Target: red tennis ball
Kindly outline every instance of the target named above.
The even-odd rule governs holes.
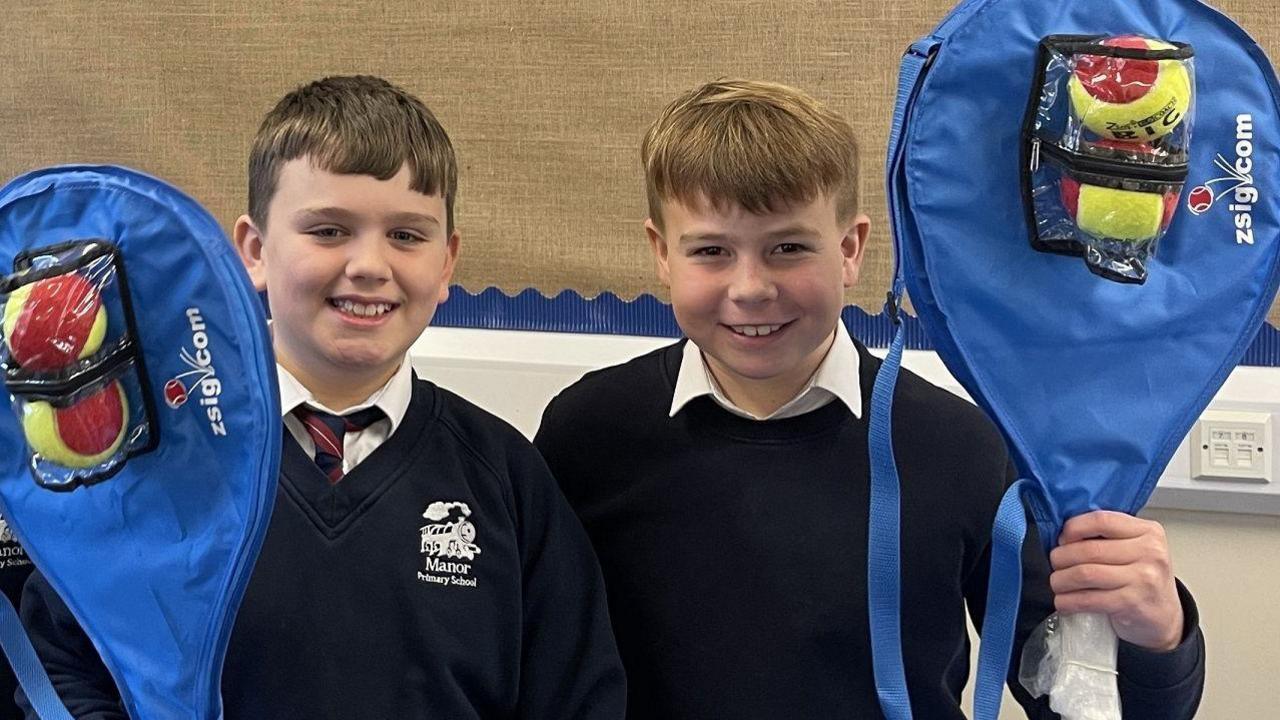
[[[128,405],[123,388],[118,381],[113,381],[105,387],[68,407],[58,408],[44,402],[28,402],[23,409],[22,427],[29,445],[45,460],[70,468],[85,468],[95,466],[106,460],[118,450],[124,438],[128,423]]]
[[[1159,73],[1159,64],[1153,60],[1107,57],[1095,55],[1081,55],[1077,60],[1075,75],[1083,87],[1093,98],[1110,103],[1130,103],[1146,95],[1155,83]],[[1100,43],[1104,46],[1146,50],[1150,47],[1146,40],[1135,36],[1122,36],[1104,40]]]
[[[1103,138],[1138,142],[1167,135],[1181,123],[1189,111],[1192,93],[1192,81],[1186,65],[1175,59],[1153,60],[1085,54],[1074,57],[1075,68],[1067,84],[1072,107],[1084,126]],[[1169,50],[1174,45],[1131,35],[1104,39],[1100,44],[1113,47],[1149,50]]]
[[[70,273],[41,280],[18,288],[11,293],[5,305],[3,317],[3,334],[12,358],[25,369],[46,371],[59,369],[90,355],[100,348],[105,335],[107,318],[95,285],[79,274]]]

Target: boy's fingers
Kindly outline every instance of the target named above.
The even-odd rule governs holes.
[[[1085,564],[1054,572],[1050,576],[1050,586],[1055,594],[1068,594],[1081,591],[1102,590],[1114,590],[1133,584],[1134,576],[1134,569],[1128,566],[1120,566]]]
[[[1082,540],[1058,546],[1051,551],[1049,557],[1053,570],[1063,570],[1074,566],[1086,564],[1115,565],[1126,565],[1148,559],[1149,544],[1141,538],[1128,538],[1119,540],[1105,539],[1096,539]]]
[[[1109,511],[1095,511],[1076,516],[1067,521],[1059,538],[1059,545],[1092,538],[1110,538],[1117,539],[1137,537],[1152,530],[1152,526],[1159,527],[1157,523],[1140,519],[1124,513]]]
[[[1054,596],[1055,609],[1059,612],[1066,613],[1092,612],[1112,615],[1120,612],[1131,605],[1123,592],[1110,590],[1083,590]]]

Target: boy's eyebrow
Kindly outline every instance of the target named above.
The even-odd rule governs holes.
[[[398,212],[387,215],[387,219],[394,224],[404,224],[425,223],[437,225],[441,225],[440,220],[433,216],[428,214],[412,212]]]
[[[324,207],[303,208],[295,213],[295,218],[300,221],[305,222],[330,220],[328,221],[350,221],[355,219],[355,214],[343,208],[339,207],[328,206]]]
[[[773,230],[766,234],[767,238],[774,239],[798,237],[819,237],[821,234],[818,230],[801,224],[797,224]]]
[[[799,237],[810,238],[820,237],[821,233],[817,230],[804,225],[797,224],[773,230],[765,234],[764,238],[773,240],[785,238],[795,238]],[[730,238],[726,234],[710,232],[704,233],[694,232],[681,235],[678,240],[679,244],[698,242],[727,242]]]
[[[725,242],[729,239],[727,235],[719,233],[709,233],[686,233],[681,235],[677,242],[681,244],[697,242]]]
[[[295,213],[295,218],[302,222],[333,221],[351,223],[358,219],[357,214],[345,208],[336,206],[324,206],[326,207],[305,208]],[[386,216],[386,220],[394,224],[402,224],[411,225],[417,223],[433,224],[438,226],[442,224],[438,218],[427,214],[407,211],[392,213]]]

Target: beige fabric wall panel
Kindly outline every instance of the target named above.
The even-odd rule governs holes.
[[[422,96],[454,137],[462,168],[458,218],[464,245],[458,280],[472,291],[495,285],[511,293],[531,285],[551,294],[567,286],[590,296],[607,289],[626,297],[656,290],[642,224],[646,212],[637,149],[648,122],[676,92],[721,76],[750,76],[794,84],[815,94],[851,119],[863,143],[862,200],[875,225],[862,284],[848,299],[875,313],[880,310],[891,267],[882,176],[899,56],[909,42],[931,29],[954,3],[721,0],[679,2],[536,0],[469,3],[401,0],[352,3],[261,2],[257,1],[163,3],[76,1],[5,3],[0,48],[0,177],[56,162],[107,162],[131,165],[175,182],[207,206],[228,229],[244,206],[246,152],[260,116],[289,88],[326,74],[368,73],[382,75]],[[1280,47],[1280,18],[1253,0],[1226,0],[1219,5],[1271,48]]]

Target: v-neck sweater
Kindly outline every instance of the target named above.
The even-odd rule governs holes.
[[[446,390],[418,379],[406,416],[397,431],[336,485],[331,485],[309,456],[286,434],[277,496],[268,532],[233,628],[222,681],[225,719],[385,720],[389,718],[488,718],[618,720],[624,711],[625,683],[610,627],[600,571],[585,534],[535,449],[516,429]],[[55,680],[59,695],[79,719],[125,720],[104,667],[65,606],[37,573],[25,596],[29,632],[42,657],[74,658]]]
[[[551,401],[535,440],[591,537],[603,568],[617,640],[628,677],[628,719],[881,718],[872,668],[867,596],[870,398],[880,362],[858,344],[863,405],[859,418],[839,402],[790,418],[760,421],[733,415],[706,395],[692,400],[672,417],[669,412],[683,353],[679,343],[587,375]],[[915,718],[963,720],[959,700],[970,671],[966,610],[980,628],[987,590],[992,522],[1012,469],[999,431],[977,407],[903,370],[895,391],[892,435],[901,488],[901,629],[906,678]],[[1187,620],[1183,643],[1171,653],[1154,653],[1121,643],[1120,687],[1127,718],[1183,720],[1192,716],[1204,683],[1203,642],[1190,596],[1179,586]],[[1024,553],[1024,589],[1014,657],[1033,628],[1054,609],[1046,562],[1033,538]],[[1033,719],[1057,718],[1044,700],[1032,700],[1018,684],[1016,660],[1010,672],[1012,692]]]

